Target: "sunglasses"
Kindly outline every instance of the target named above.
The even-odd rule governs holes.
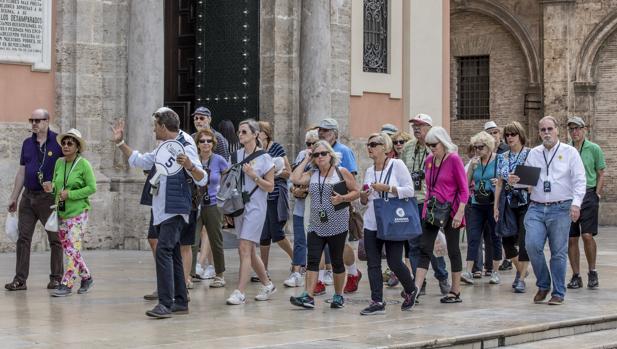
[[[311,147],[316,143],[314,142],[307,142],[305,143],[307,147]]]
[[[573,132],[578,131],[582,129],[581,127],[570,127],[568,128],[570,132]]]
[[[474,146],[472,147],[476,150],[482,151],[485,147],[485,145],[476,145],[478,146]]]
[[[240,134],[244,135],[248,134],[248,131],[246,130],[240,130],[237,132],[239,136]]]
[[[199,142],[201,144],[207,143],[208,144],[212,144],[213,142],[213,140],[211,139],[200,139]]]
[[[383,143],[377,142],[369,142],[371,143],[367,143],[367,147],[374,148],[380,145],[383,145]]]
[[[32,124],[38,124],[43,121],[45,121],[48,119],[38,119],[30,118],[29,121]]]
[[[555,129],[552,127],[549,127],[545,128],[540,128],[540,132],[543,133],[547,132],[551,132]]]
[[[431,148],[435,148],[439,143],[426,143],[427,146]]]
[[[325,151],[321,151],[323,152],[316,152],[311,154],[311,155],[313,158],[324,157],[329,155],[329,152]]]
[[[393,144],[396,145],[401,145],[405,144],[405,141],[403,140],[397,140],[393,141]]]
[[[70,147],[76,144],[74,141],[70,140],[62,140],[61,143],[62,146],[68,146]]]
[[[194,116],[194,120],[198,120],[203,121],[207,119],[207,117],[205,116]]]
[[[514,137],[518,135],[517,133],[506,133],[503,135],[507,138],[510,137]]]

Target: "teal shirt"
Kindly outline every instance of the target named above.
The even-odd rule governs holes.
[[[79,157],[75,159],[76,163],[71,170],[73,162],[65,163],[65,158],[59,158],[55,165],[53,183],[56,205],[60,199],[60,194],[64,185],[65,176],[68,175],[65,189],[68,190],[68,198],[65,202],[65,211],[57,211],[59,217],[65,219],[74,217],[79,215],[85,211],[90,209],[89,197],[96,192],[96,179],[90,163],[80,155]]]
[[[480,163],[478,164],[473,173],[474,191],[479,190],[481,184],[483,181],[485,190],[494,192],[495,188],[492,184],[491,179],[496,177],[496,157],[492,157],[494,158],[485,166]],[[472,204],[478,204],[476,200],[474,195],[472,195]]]
[[[587,188],[592,188],[597,186],[597,171],[604,170],[606,166],[605,158],[603,152],[600,147],[596,144],[587,139],[585,139],[581,150],[578,151],[582,159],[584,165],[586,176],[586,184]]]

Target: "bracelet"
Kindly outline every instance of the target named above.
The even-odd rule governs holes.
[[[118,147],[119,147],[125,144],[124,138],[123,140],[122,140],[118,143],[114,144]]]

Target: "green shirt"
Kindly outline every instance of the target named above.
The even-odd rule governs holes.
[[[413,173],[421,171],[424,173],[425,160],[428,155],[428,149],[424,146],[419,145],[417,140],[414,139],[406,143],[401,153],[400,159],[404,162],[413,178]],[[426,192],[426,182],[423,178],[421,182],[421,189],[417,191],[414,185],[415,196],[418,203],[424,203]]]
[[[75,164],[73,167],[73,162],[66,163],[64,158],[59,158],[55,165],[53,180],[52,182],[54,187],[56,203],[60,200],[60,194],[63,187],[68,191],[68,197],[65,203],[65,211],[58,211],[58,216],[65,219],[74,217],[79,215],[86,210],[90,210],[89,196],[96,192],[96,179],[90,164],[83,156],[79,156],[74,160]],[[65,179],[66,175],[66,186],[64,185]]]
[[[582,148],[579,152],[583,162],[585,170],[586,176],[586,184],[587,188],[592,188],[597,186],[597,171],[604,170],[606,167],[605,158],[603,152],[600,147],[596,144],[585,138]]]

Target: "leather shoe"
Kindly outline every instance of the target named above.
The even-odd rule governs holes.
[[[47,289],[52,290],[56,289],[60,286],[60,282],[57,280],[50,280],[46,287]]]
[[[549,290],[540,290],[539,289],[534,297],[534,303],[539,304],[543,302],[546,298],[548,296]]]
[[[558,296],[552,296],[548,303],[550,305],[562,305],[564,303],[564,299]]]
[[[9,292],[10,291],[27,290],[26,282],[18,281],[19,280],[14,280],[10,283],[5,284],[5,290],[6,288]]]

